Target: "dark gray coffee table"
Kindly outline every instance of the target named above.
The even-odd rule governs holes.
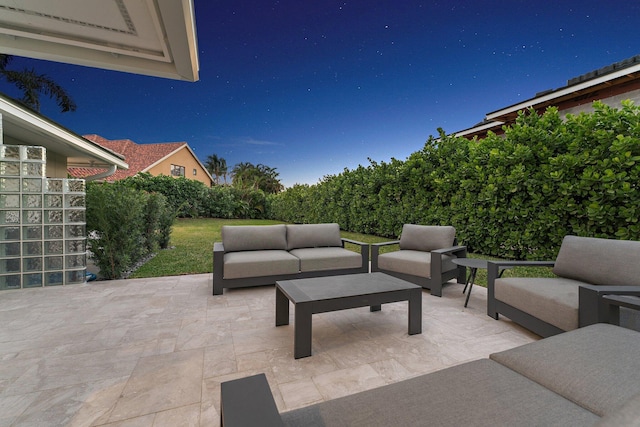
[[[289,325],[289,300],[295,305],[294,336],[294,355],[296,359],[311,356],[312,320],[312,314],[369,306],[372,312],[381,310],[381,304],[402,301],[408,301],[408,335],[418,334],[422,333],[422,287],[382,273],[365,273],[348,275],[289,280],[276,282],[276,326]]]

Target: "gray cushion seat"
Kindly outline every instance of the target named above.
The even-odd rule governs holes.
[[[300,271],[304,272],[313,271],[330,270],[338,268],[359,268],[361,265],[361,255],[352,251],[339,247],[321,247],[317,248],[304,248],[294,249],[289,252],[291,255],[299,259]]]
[[[274,250],[257,250],[253,251],[233,252],[224,254],[224,261],[225,279],[253,277],[267,275],[277,275],[296,274],[299,270],[300,260],[286,251]]]
[[[594,414],[504,366],[490,360],[482,359],[378,388],[280,414],[285,426],[360,426],[364,427],[381,426],[445,426],[582,426],[594,424],[599,418]]]
[[[538,318],[543,318],[549,323],[565,331],[577,329],[579,324],[579,300],[578,296],[579,286],[584,282],[562,278],[531,278],[509,277],[496,280],[497,285],[495,289],[495,298],[520,310],[525,311]]]
[[[415,250],[401,250],[383,254],[378,257],[378,267],[384,270],[388,270],[397,272],[401,272],[425,278],[429,278],[431,274],[431,263],[432,253]],[[444,254],[442,257],[442,267],[443,271],[448,271],[457,268],[455,264],[451,261],[455,256]]]

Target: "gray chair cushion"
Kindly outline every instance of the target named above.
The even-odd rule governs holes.
[[[596,324],[492,355],[489,357],[598,415],[603,416],[617,410],[626,402],[640,392],[640,333],[635,331],[608,324]]]
[[[431,253],[417,250],[401,250],[378,255],[378,267],[383,270],[405,273],[420,277],[430,278],[431,272]],[[443,264],[442,269],[443,272],[451,270],[457,267],[452,262],[452,257],[448,255],[442,255]]]
[[[274,250],[267,250],[265,251],[249,251],[225,253],[224,258],[224,279],[228,279],[254,277],[289,274],[297,274],[299,271],[299,259],[286,251]]]
[[[428,252],[437,249],[448,248],[452,246],[455,238],[455,228],[450,226],[429,226],[409,224],[404,223],[399,245],[401,249],[424,251]]]
[[[293,249],[288,253],[300,259],[300,271],[304,272],[311,271],[329,270],[353,268],[360,268],[362,265],[362,256],[352,251],[339,247],[320,247],[316,248],[309,248]]]
[[[537,318],[553,325],[565,331],[576,329],[579,325],[579,285],[584,283],[575,280],[562,278],[531,278],[507,277],[495,280],[495,299],[508,304]]]
[[[572,236],[565,236],[555,263],[553,271],[556,275],[582,281],[596,285],[640,285],[640,241],[635,241],[593,238]]]
[[[285,225],[270,225],[268,226],[223,226],[221,232],[225,252],[260,250],[286,250],[286,229]]]
[[[483,359],[352,395],[328,401],[281,414],[286,426],[426,426],[564,426],[588,426],[599,420],[597,416],[503,366],[487,359]]]
[[[329,223],[327,224],[313,224],[287,225],[287,249],[322,247],[342,247],[339,224],[335,223]]]

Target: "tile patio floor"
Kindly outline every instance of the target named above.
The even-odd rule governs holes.
[[[486,289],[475,286],[468,306],[465,310],[461,284],[446,285],[442,298],[431,297],[428,291],[423,291],[423,334],[407,336],[407,302],[383,305],[382,312],[370,313],[367,307],[313,316],[313,356],[298,360],[293,359],[293,320],[289,326],[274,327],[274,286],[228,291],[222,296],[211,296],[211,274],[97,282],[91,284],[0,292],[0,426],[219,426],[220,382],[265,371],[281,411],[347,395],[478,358],[539,339],[506,319],[496,321],[486,316]]]

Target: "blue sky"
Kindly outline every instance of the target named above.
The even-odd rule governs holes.
[[[535,96],[536,92],[564,86],[568,79],[640,53],[636,26],[640,19],[640,2],[628,0],[488,1],[457,1],[371,0],[310,2],[295,0],[194,0],[200,60],[200,82],[190,83],[28,59],[15,60],[10,68],[31,67],[57,80],[72,96],[79,107],[75,113],[57,113],[55,105],[44,101],[41,112],[79,134],[95,133],[109,139],[131,139],[139,143],[186,141],[203,162],[210,153],[225,158],[230,167],[239,162],[261,163],[276,168],[285,187],[298,183],[314,184],[325,175],[337,174],[375,160],[403,159],[422,148],[429,135],[435,135],[439,126],[452,133],[475,125],[489,112]],[[12,95],[12,90],[0,81],[0,90]]]

